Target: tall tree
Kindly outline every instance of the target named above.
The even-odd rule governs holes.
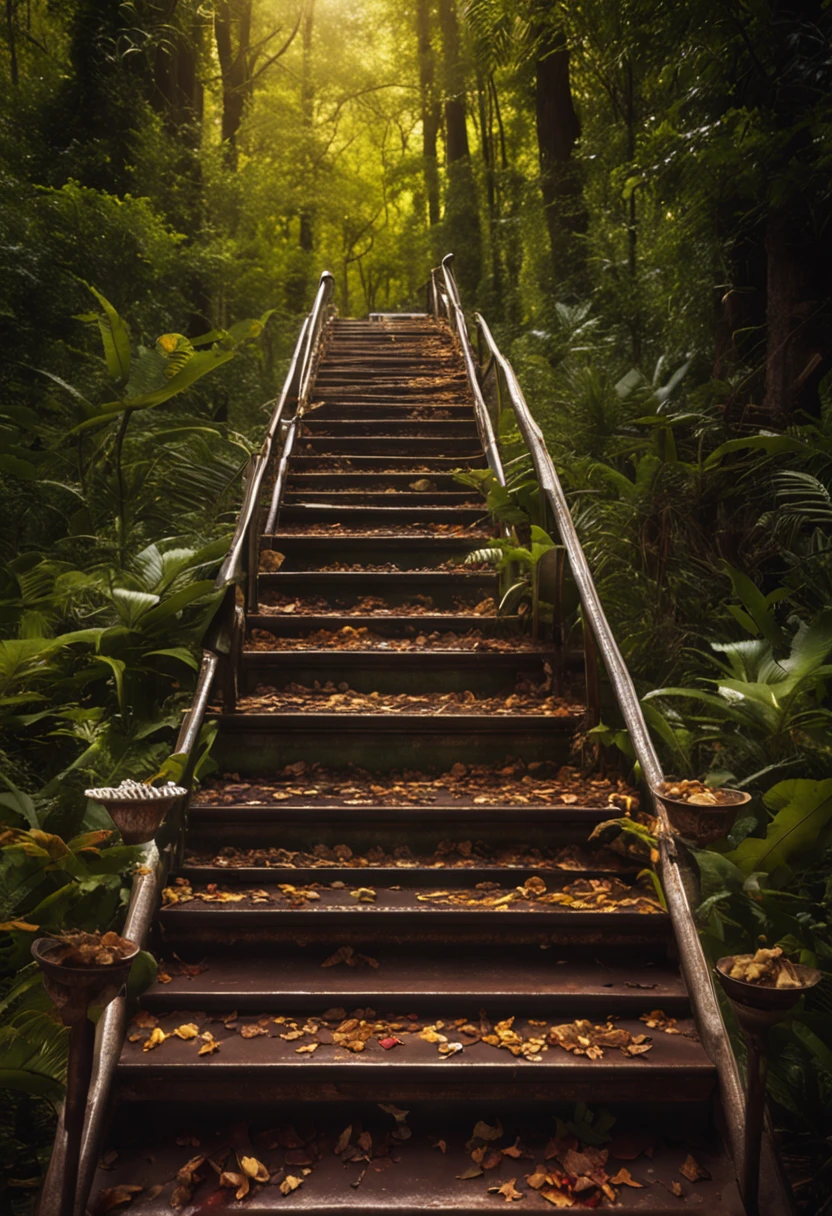
[[[436,73],[435,56],[431,36],[431,11],[430,0],[416,0],[416,25],[419,71],[423,149],[423,169],[427,199],[429,223],[432,229],[440,222],[440,192],[437,150],[437,143],[441,122],[441,111],[436,89]]]
[[[535,116],[540,172],[540,183],[550,244],[555,290],[560,294],[570,294],[582,279],[583,253],[579,237],[586,229],[586,214],[583,202],[580,174],[573,155],[581,130],[572,95],[570,80],[570,52],[564,27],[559,21],[551,19],[537,23],[534,32],[536,49],[535,68]]]
[[[482,244],[476,186],[468,141],[466,96],[467,92],[466,65],[463,56],[460,29],[455,0],[439,0],[439,14],[442,37],[446,166],[447,178],[443,227],[443,238],[447,249],[456,255],[455,269],[466,301],[473,301],[480,280]]]

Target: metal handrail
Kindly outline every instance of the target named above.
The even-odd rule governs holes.
[[[475,320],[489,353],[488,370],[493,366],[503,373],[509,400],[534,467],[537,480],[552,511],[580,598],[585,625],[591,632],[604,663],[643,774],[650,787],[663,781],[662,767],[645,722],[638,695],[603,608],[562,487],[541,430],[533,418],[511,364],[500,351],[485,320],[477,312]],[[664,807],[654,798],[653,803],[659,826],[659,872],[680,955],[680,961],[702,1042],[717,1069],[726,1123],[726,1136],[737,1175],[741,1179],[745,1145],[745,1097],[736,1060],[719,1006],[711,970],[699,939],[685,885],[693,878],[671,830]],[[435,276],[432,280],[432,299],[440,316],[440,302],[449,316],[463,314],[450,258],[442,260],[448,295],[441,302]],[[767,1173],[774,1182],[780,1176],[770,1143],[767,1147]]]
[[[447,302],[452,323],[459,341],[469,383],[474,400],[475,414],[480,440],[488,463],[501,485],[505,486],[505,477],[491,419],[480,387],[464,314],[461,306],[452,268],[453,255],[449,254],[443,259],[442,270],[447,290]]]
[[[215,580],[215,589],[231,592],[238,583],[251,577],[246,561],[257,520],[262,481],[272,461],[276,439],[287,403],[295,401],[299,410],[306,404],[320,352],[322,334],[334,285],[334,277],[327,271],[321,277],[312,311],[303,322],[281,393],[276,400],[262,445],[251,464],[231,544]],[[94,1178],[112,1088],[126,1028],[127,998],[120,996],[107,1007],[97,1024],[93,1067],[80,1155],[74,1216],[82,1216]],[[174,840],[160,850],[154,841],[145,848],[144,865],[134,878],[123,934],[143,946],[167,875],[175,863],[187,826],[187,797],[169,814],[167,828],[174,827]],[[223,657],[215,648],[219,634],[214,628],[214,647],[208,642],[204,647],[194,697],[181,725],[175,751],[186,759],[181,784],[190,789],[204,716]],[[52,1155],[39,1201],[39,1216],[51,1216],[58,1206],[65,1153],[63,1115],[61,1111]],[[295,435],[297,413],[286,435]]]

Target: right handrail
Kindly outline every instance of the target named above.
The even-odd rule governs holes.
[[[603,660],[644,777],[651,788],[663,781],[663,771],[644,718],[638,695],[603,608],[562,487],[542,433],[531,414],[513,368],[498,347],[485,320],[477,313],[475,318],[495,366],[502,371],[511,405],[530,455],[539,484],[551,507],[578,591],[585,620],[591,630]],[[729,1144],[736,1164],[741,1162],[744,1144],[745,1100],[739,1072],[720,1010],[713,979],[699,939],[680,867],[680,858],[664,807],[653,799],[659,826],[660,877],[680,951],[680,961],[703,1042],[716,1066],[723,1092]]]

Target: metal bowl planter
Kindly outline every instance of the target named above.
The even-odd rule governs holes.
[[[109,965],[81,965],[57,961],[53,956],[64,947],[60,940],[44,937],[36,939],[32,946],[32,955],[43,973],[45,989],[61,1018],[70,1031],[64,1123],[65,1135],[59,1216],[74,1216],[80,1153],[93,1062],[95,1027],[88,1015],[90,1006],[106,1006],[116,997],[126,982],[133,961],[139,952],[139,945],[131,941],[132,950],[124,957]]]
[[[720,789],[719,794],[723,801],[715,803],[697,803],[671,797],[658,786],[651,786],[651,792],[665,809],[672,829],[679,835],[701,846],[711,843],[728,835],[734,824],[739,808],[751,801],[751,794],[735,789]]]
[[[758,1216],[760,1164],[766,1093],[768,1030],[785,1018],[800,998],[821,980],[821,972],[808,966],[792,964],[799,986],[780,989],[731,977],[729,973],[735,961],[735,956],[724,956],[717,961],[715,971],[719,984],[730,1000],[738,1021],[745,1035],[748,1050],[747,1064],[746,1117],[744,1153],[742,1172],[742,1196],[748,1216]]]
[[[86,789],[84,794],[92,800],[104,805],[120,832],[125,844],[132,845],[148,843],[153,840],[169,810],[187,793],[186,789],[171,782],[159,787],[155,787],[131,780],[125,780],[118,787]]]

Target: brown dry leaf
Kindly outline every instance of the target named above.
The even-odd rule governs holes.
[[[151,1029],[158,1026],[159,1022],[156,1016],[144,1010],[140,1010],[135,1014],[131,1020],[132,1024],[142,1029]]]
[[[257,1182],[267,1182],[270,1176],[269,1172],[264,1164],[254,1157],[241,1156],[239,1159],[239,1165],[245,1175]]]
[[[154,1049],[163,1043],[168,1036],[160,1027],[156,1026],[151,1032],[150,1037],[143,1043],[143,1051],[147,1052]]]
[[[182,1024],[173,1030],[172,1034],[182,1040],[188,1040],[196,1038],[199,1032],[198,1026],[194,1023]]]
[[[279,1190],[284,1196],[290,1194],[303,1184],[304,1178],[289,1174],[279,1185]]]
[[[709,1171],[700,1165],[690,1153],[679,1168],[679,1172],[692,1183],[702,1180],[708,1180],[712,1177]]]
[[[92,1216],[102,1216],[120,1207],[125,1207],[130,1204],[137,1195],[142,1192],[144,1188],[138,1185],[119,1185],[99,1192],[92,1208]]]
[[[176,1208],[184,1207],[191,1200],[193,1189],[199,1181],[198,1172],[205,1161],[204,1155],[198,1155],[187,1162],[178,1172],[176,1176],[176,1182],[171,1198],[171,1207]]]
[[[296,1047],[294,1051],[298,1054],[312,1054],[317,1050],[319,1043],[315,1042]]]
[[[516,1178],[512,1178],[500,1185],[488,1188],[489,1193],[502,1195],[506,1202],[523,1199],[524,1195],[523,1192],[518,1191],[515,1186]]]
[[[349,1143],[352,1135],[352,1125],[348,1125],[344,1130],[339,1137],[334,1149],[335,1155],[341,1155],[344,1151]]]
[[[245,1025],[240,1028],[240,1036],[245,1039],[250,1039],[268,1034],[268,1028],[254,1023]]]
[[[645,1185],[633,1179],[629,1171],[625,1167],[621,1167],[615,1175],[609,1179],[610,1184],[619,1186],[623,1185],[635,1188],[641,1188]]]
[[[564,1208],[570,1208],[574,1206],[574,1200],[571,1196],[560,1190],[551,1190],[547,1191],[540,1191],[541,1196],[555,1207]]]
[[[366,1153],[370,1152],[372,1145],[372,1137],[370,1133],[365,1131],[360,1134],[357,1140],[358,1146]]]
[[[444,1139],[439,1139],[433,1147],[439,1149],[445,1155],[447,1151],[447,1143]]]
[[[495,1126],[488,1125],[485,1121],[479,1120],[473,1129],[472,1138],[478,1138],[487,1141],[492,1141],[501,1138],[503,1134],[503,1126],[499,1123]]]
[[[227,1189],[235,1189],[235,1198],[239,1200],[243,1199],[248,1193],[250,1189],[250,1178],[244,1174],[230,1171],[222,1171],[219,1177],[219,1187]]]
[[[526,1180],[529,1186],[535,1190],[540,1190],[547,1181],[548,1177],[547,1173],[538,1166],[534,1173],[526,1176]]]
[[[480,1165],[475,1164],[470,1166],[461,1174],[456,1176],[459,1180],[469,1180],[480,1176],[484,1173]]]
[[[672,1194],[678,1198],[683,1198],[684,1194],[682,1186],[679,1182],[674,1181],[670,1183],[670,1190]]]
[[[524,1155],[523,1151],[519,1146],[519,1136],[515,1141],[514,1145],[504,1148],[500,1150],[503,1155],[516,1159],[521,1157]]]

